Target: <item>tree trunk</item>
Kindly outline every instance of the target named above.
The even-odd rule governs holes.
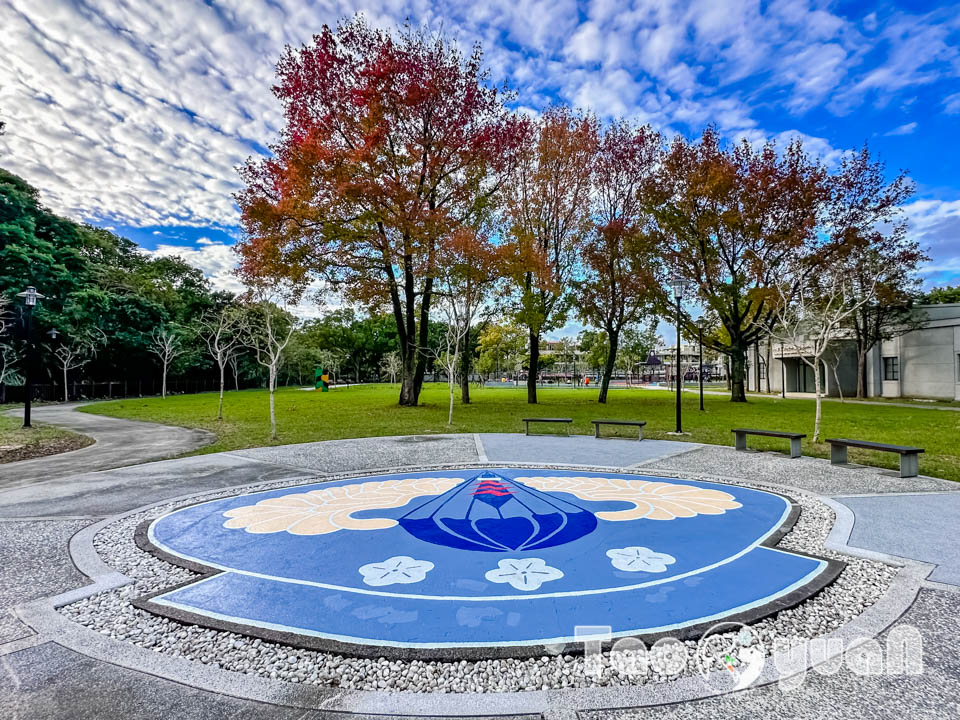
[[[220,369],[220,387],[217,420],[223,420],[223,408],[225,385],[225,368],[222,363],[219,365]]]
[[[162,381],[162,399],[166,399],[167,387],[167,365],[166,363],[163,364]]]
[[[417,350],[414,344],[409,344],[402,350],[403,356],[403,362],[401,370],[402,376],[399,404],[402,406],[416,406],[418,403],[419,390],[416,386],[416,377],[419,359]]]
[[[730,357],[730,376],[731,402],[746,402],[745,386],[746,374],[746,348],[740,347],[731,348]]]
[[[838,364],[830,366],[832,367],[834,377],[837,384],[837,388],[841,404],[844,402],[844,396],[842,387],[840,383],[838,372]]]
[[[528,404],[537,404],[537,385],[538,373],[540,350],[539,346],[540,340],[539,334],[530,329],[529,337],[530,353],[530,359],[527,383],[528,397]]]
[[[813,444],[819,442],[821,426],[822,410],[821,373],[819,359],[815,357],[813,365],[815,386],[815,401],[816,405],[815,416],[815,426],[812,440]]]
[[[276,385],[276,367],[272,364],[269,369],[269,407],[271,431],[271,439],[274,440],[278,439],[275,411],[275,402],[274,393]]]
[[[454,371],[457,365],[458,358],[455,354],[448,370],[449,408],[448,413],[448,425],[452,425],[454,401],[454,395],[456,384],[455,373]]]
[[[461,398],[462,404],[470,404],[469,380],[470,376],[472,356],[470,345],[470,328],[467,326],[463,341],[463,352],[461,360],[461,376],[460,380]]]
[[[598,403],[605,404],[607,399],[608,390],[615,364],[618,350],[619,333],[609,329],[607,330],[609,342],[608,355],[603,368],[600,391],[598,399]]]
[[[69,402],[68,389],[68,371],[65,365],[63,369],[64,389],[64,402]]]

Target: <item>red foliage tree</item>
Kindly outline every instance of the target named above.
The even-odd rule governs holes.
[[[488,209],[500,187],[516,143],[516,121],[505,111],[503,94],[489,84],[478,46],[466,57],[443,37],[407,28],[397,37],[368,27],[358,19],[332,30],[325,26],[309,46],[287,49],[278,66],[275,93],[283,104],[286,124],[270,158],[249,161],[241,171],[246,188],[236,196],[248,237],[239,245],[242,275],[288,279],[300,290],[317,277],[341,289],[349,301],[390,308],[396,321],[403,363],[400,405],[416,405],[423,380],[433,287],[442,244]]]
[[[621,332],[625,326],[639,322],[655,308],[662,295],[662,254],[656,234],[650,233],[648,207],[662,147],[661,136],[648,127],[635,128],[621,121],[606,129],[600,140],[592,167],[594,232],[590,241],[582,249],[584,276],[577,284],[576,290],[578,313],[584,321],[606,332],[608,351],[602,377],[598,401],[605,404],[612,373],[615,365]]]
[[[711,346],[731,358],[731,401],[745,402],[746,353],[749,347],[767,336],[781,297],[777,294],[787,268],[802,266],[804,272],[796,274],[785,298],[789,300],[817,265],[834,257],[840,240],[820,234],[820,219],[829,194],[825,168],[807,156],[800,141],[794,141],[779,154],[771,142],[756,150],[746,140],[729,148],[723,146],[716,130],[709,127],[696,143],[677,137],[662,161],[658,180],[659,196],[653,203],[653,212],[665,242],[673,247],[669,257],[677,273],[693,283],[706,310],[718,319],[724,331],[710,339]]]
[[[516,297],[515,317],[528,329],[529,349],[528,403],[536,403],[540,340],[544,332],[563,325],[570,304],[569,285],[577,266],[579,252],[590,231],[590,169],[597,144],[599,125],[595,117],[577,113],[564,106],[547,109],[538,120],[524,121],[519,154],[506,196],[507,217],[510,239],[506,246],[510,257],[509,270]]]

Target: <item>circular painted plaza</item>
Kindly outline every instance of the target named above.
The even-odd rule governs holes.
[[[155,716],[159,705],[185,707],[196,716],[323,717],[326,712],[437,717],[516,715],[555,717],[627,715],[693,717],[706,712],[811,716],[827,701],[839,717],[915,704],[919,697],[956,698],[960,680],[949,621],[960,609],[958,554],[933,543],[960,499],[954,483],[923,477],[906,480],[872,468],[835,467],[821,460],[670,442],[506,435],[440,435],[348,440],[224,453],[20,482],[15,474],[0,475],[0,530],[10,578],[0,654],[6,673],[1,700],[20,717],[108,717],[112,702],[124,703],[126,717]],[[876,647],[884,651],[892,632],[900,646],[922,646],[920,659],[862,673]],[[921,717],[942,717],[942,704]]]

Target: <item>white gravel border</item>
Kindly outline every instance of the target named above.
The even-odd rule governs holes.
[[[145,519],[154,518],[184,504],[183,500],[159,505],[106,526],[94,537],[94,546],[105,564],[132,579],[134,583],[83,599],[59,609],[66,618],[111,638],[220,669],[289,682],[345,689],[420,692],[498,692],[661,683],[699,672],[694,656],[696,641],[685,642],[687,661],[679,672],[673,671],[678,658],[667,651],[652,653],[650,672],[622,676],[608,653],[604,653],[602,675],[586,674],[583,656],[558,655],[526,660],[506,659],[475,661],[408,661],[354,658],[298,648],[236,634],[182,624],[133,607],[129,601],[198,576],[191,571],[171,565],[137,548],[133,540],[135,528]],[[794,528],[779,542],[778,547],[841,560],[847,565],[836,581],[810,600],[753,624],[754,641],[759,640],[767,654],[833,632],[871,606],[886,592],[898,570],[871,559],[854,557],[826,549],[824,545],[834,521],[834,512],[814,496],[791,488],[787,491],[802,508]],[[781,493],[785,489],[774,485],[650,467],[634,470],[566,465],[555,469],[574,469],[661,476],[741,485]],[[288,487],[386,472],[378,470],[250,485],[196,496],[192,502],[280,487]],[[552,469],[550,465],[522,463],[473,464],[433,466],[421,470],[487,467],[536,467]],[[419,468],[401,468],[402,472],[416,472]],[[737,644],[732,634],[724,639]]]

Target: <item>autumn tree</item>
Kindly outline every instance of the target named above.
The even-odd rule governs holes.
[[[314,278],[323,278],[354,302],[373,307],[389,307],[396,324],[402,360],[400,405],[417,405],[426,367],[430,315],[441,244],[487,210],[501,186],[510,161],[516,122],[503,106],[504,95],[489,84],[479,46],[466,57],[446,38],[407,28],[398,36],[371,28],[358,18],[333,30],[325,26],[309,46],[287,49],[278,65],[276,93],[283,105],[286,124],[269,160],[250,160],[242,170],[245,189],[237,196],[247,237],[239,246],[242,272],[286,278],[302,289]]]
[[[585,275],[576,285],[578,315],[587,323],[605,331],[607,350],[602,372],[598,402],[605,403],[610,382],[616,363],[621,331],[627,325],[639,322],[651,313],[662,298],[662,255],[656,234],[649,232],[648,207],[661,149],[661,137],[649,127],[635,128],[622,121],[609,126],[601,137],[592,166],[594,231],[581,251]]]
[[[732,402],[745,402],[746,355],[751,345],[765,337],[774,315],[784,268],[814,255],[825,263],[832,256],[832,240],[818,233],[818,223],[827,194],[824,167],[808,157],[798,139],[779,152],[771,142],[757,149],[744,140],[730,149],[723,146],[715,128],[708,128],[696,143],[677,137],[663,159],[652,209],[661,236],[672,245],[671,261],[680,275],[695,284],[699,298],[722,325],[725,334],[715,335],[712,348],[730,357]],[[787,294],[795,293],[806,276],[798,274]],[[817,265],[809,261],[804,272],[816,272]]]
[[[923,324],[924,317],[913,308],[913,299],[919,291],[918,266],[929,259],[916,241],[908,236],[902,205],[912,196],[915,187],[902,170],[890,183],[886,181],[885,165],[871,157],[868,146],[845,156],[836,172],[831,174],[829,181],[830,194],[822,227],[841,245],[835,261],[851,282],[850,292],[864,299],[846,324],[853,329],[858,365],[857,398],[866,398],[867,354],[877,344],[917,328]]]
[[[441,244],[438,268],[438,276],[435,292],[443,302],[443,310],[447,324],[445,342],[448,346],[452,337],[456,339],[455,356],[460,364],[457,368],[460,376],[461,401],[465,404],[470,403],[469,384],[472,327],[494,282],[499,278],[503,253],[492,241],[490,228],[484,224],[476,228],[463,227]]]
[[[565,107],[548,108],[537,120],[525,119],[522,124],[518,157],[505,200],[509,239],[506,248],[511,261],[509,271],[516,297],[514,318],[528,330],[529,370],[527,384],[528,403],[537,403],[537,380],[540,357],[540,343],[543,333],[562,326],[569,310],[569,288],[578,260],[578,255],[591,228],[590,209],[591,176],[590,170],[598,140],[599,127],[595,117],[575,112]]]

